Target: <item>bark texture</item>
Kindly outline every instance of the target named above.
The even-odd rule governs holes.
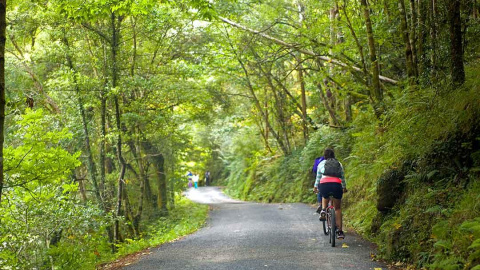
[[[370,17],[370,9],[368,5],[366,0],[361,0],[361,4],[363,9],[363,14],[367,31],[367,35],[368,43],[371,68],[372,78],[372,85],[371,96],[376,103],[383,100],[383,93],[380,84],[379,64],[378,64],[375,44],[372,25]]]
[[[4,141],[5,113],[5,103],[6,105],[5,96],[5,55],[6,33],[6,0],[0,0],[0,203],[2,194],[4,182],[4,156],[3,149]]]
[[[450,46],[451,68],[451,72],[452,80],[455,85],[462,85],[465,81],[465,74],[463,60],[462,32],[462,25],[460,13],[460,4],[461,4],[459,0],[448,0],[449,5],[448,8],[448,15],[450,35]]]

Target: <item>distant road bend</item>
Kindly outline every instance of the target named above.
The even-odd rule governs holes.
[[[318,217],[313,208],[307,205],[298,203],[292,204],[269,204],[241,202],[228,198],[217,187],[201,187],[197,189],[190,189],[186,194],[190,199],[202,203],[210,204],[212,208],[206,227],[193,234],[175,242],[165,244],[151,250],[152,253],[142,258],[139,261],[121,269],[129,270],[212,269],[238,270],[251,269],[320,269],[324,270],[333,269],[361,269],[384,270],[388,269],[385,265],[370,260],[370,255],[373,251],[368,243],[346,232],[345,241],[337,241],[337,247],[333,248],[328,244],[328,237],[324,235]]]

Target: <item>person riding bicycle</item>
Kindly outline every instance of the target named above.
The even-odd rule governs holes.
[[[343,167],[339,161],[335,159],[334,149],[328,148],[324,152],[324,156],[325,160],[321,161],[318,166],[316,180],[314,186],[314,191],[319,192],[322,199],[322,209],[320,213],[320,220],[322,221],[326,220],[326,209],[330,195],[333,195],[333,204],[335,208],[335,214],[337,226],[339,229],[337,233],[337,238],[344,239],[345,235],[342,229],[342,221],[341,200],[343,196],[343,193],[347,192]]]
[[[311,174],[313,177],[313,179],[316,179],[317,171],[319,163],[326,159],[322,156],[315,158],[314,163],[311,172],[312,172]],[[317,193],[317,199],[318,207],[316,211],[319,215],[320,214],[322,209],[322,201],[321,196],[319,192],[315,192]]]

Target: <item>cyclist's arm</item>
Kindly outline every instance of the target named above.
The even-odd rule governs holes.
[[[325,168],[325,159],[318,164],[316,178],[315,182],[314,187],[318,187],[318,183],[319,184],[324,172]]]
[[[321,173],[319,177],[319,172],[317,169],[317,173],[314,185],[314,188],[318,187],[319,182],[320,182],[321,177]]]
[[[340,162],[341,168],[342,166],[341,176],[340,178],[342,182],[341,185],[342,183],[342,188],[345,189],[346,189],[346,183],[344,171],[343,166]]]

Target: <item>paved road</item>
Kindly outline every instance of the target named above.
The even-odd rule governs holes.
[[[272,204],[248,203],[232,200],[223,195],[217,187],[204,187],[197,190],[192,190],[185,195],[193,200],[211,205],[212,210],[206,227],[193,234],[178,241],[166,244],[151,250],[153,252],[123,269],[128,270],[179,269],[213,269],[217,270],[272,269],[290,270],[297,269],[380,269],[387,270],[386,266],[370,260],[371,249],[368,243],[347,233],[344,241],[337,241],[337,247],[333,248],[328,244],[328,237],[323,235],[315,209],[305,204]]]

